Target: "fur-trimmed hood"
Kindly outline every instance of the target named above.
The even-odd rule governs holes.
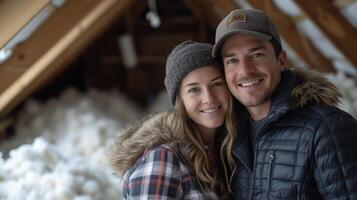
[[[176,123],[175,125],[174,112],[164,112],[150,116],[148,118],[129,127],[116,139],[115,143],[112,147],[108,157],[111,166],[118,175],[123,175],[124,172],[134,165],[139,157],[148,149],[160,144],[166,143],[170,144],[186,142],[188,141],[182,133],[182,130],[178,130]],[[340,93],[339,93],[334,85],[323,76],[317,72],[305,69],[290,69],[302,82],[292,90],[289,100],[289,109],[293,109],[306,106],[311,103],[324,104],[332,106],[336,106],[339,100]]]
[[[109,153],[108,159],[111,166],[114,170],[117,175],[121,176],[127,170],[134,165],[139,157],[147,150],[157,145],[165,143],[171,145],[169,144],[179,143],[185,140],[184,134],[180,134],[174,119],[174,112],[163,112],[153,115],[149,116],[143,120],[135,124],[129,126],[116,140]]]
[[[339,102],[341,95],[334,84],[331,83],[328,79],[318,72],[311,70],[299,68],[300,69],[289,69],[300,79],[302,83],[295,87],[292,92],[290,96],[290,109],[294,109],[296,108],[303,107],[311,103],[323,104],[336,107]]]

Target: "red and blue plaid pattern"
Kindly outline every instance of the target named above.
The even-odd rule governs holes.
[[[123,198],[132,200],[139,199],[208,199],[218,199],[217,195],[211,191],[202,191],[194,175],[179,152],[175,151],[173,148],[166,145],[161,145],[144,153],[142,157],[138,159],[137,164],[126,172],[123,178]]]

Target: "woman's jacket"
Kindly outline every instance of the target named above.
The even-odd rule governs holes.
[[[211,191],[202,191],[193,171],[180,149],[180,145],[189,143],[183,133],[178,128],[172,112],[165,112],[157,114],[130,127],[117,139],[109,156],[109,160],[115,172],[119,175],[123,175],[123,198],[126,199],[212,199],[219,199],[215,193]]]

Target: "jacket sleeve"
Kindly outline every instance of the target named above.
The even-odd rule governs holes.
[[[357,199],[357,121],[349,115],[345,113],[337,112],[324,119],[315,136],[314,143],[314,176],[319,190],[325,199]]]
[[[182,196],[181,178],[180,167],[180,162],[179,158],[176,153],[169,149],[164,147],[160,147],[149,151],[143,156],[141,161],[136,165],[135,170],[131,175],[128,180],[123,189],[124,195],[128,199],[178,199]]]

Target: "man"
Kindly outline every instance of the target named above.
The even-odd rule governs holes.
[[[357,122],[353,117],[337,108],[339,94],[335,87],[323,77],[314,71],[285,69],[286,54],[282,49],[280,37],[275,25],[262,11],[253,9],[232,10],[217,26],[215,45],[213,51],[213,56],[218,58],[223,62],[227,84],[232,94],[241,103],[237,107],[236,113],[239,123],[237,140],[233,152],[237,165],[232,183],[233,199],[239,199],[342,199],[357,199],[357,126]]]

